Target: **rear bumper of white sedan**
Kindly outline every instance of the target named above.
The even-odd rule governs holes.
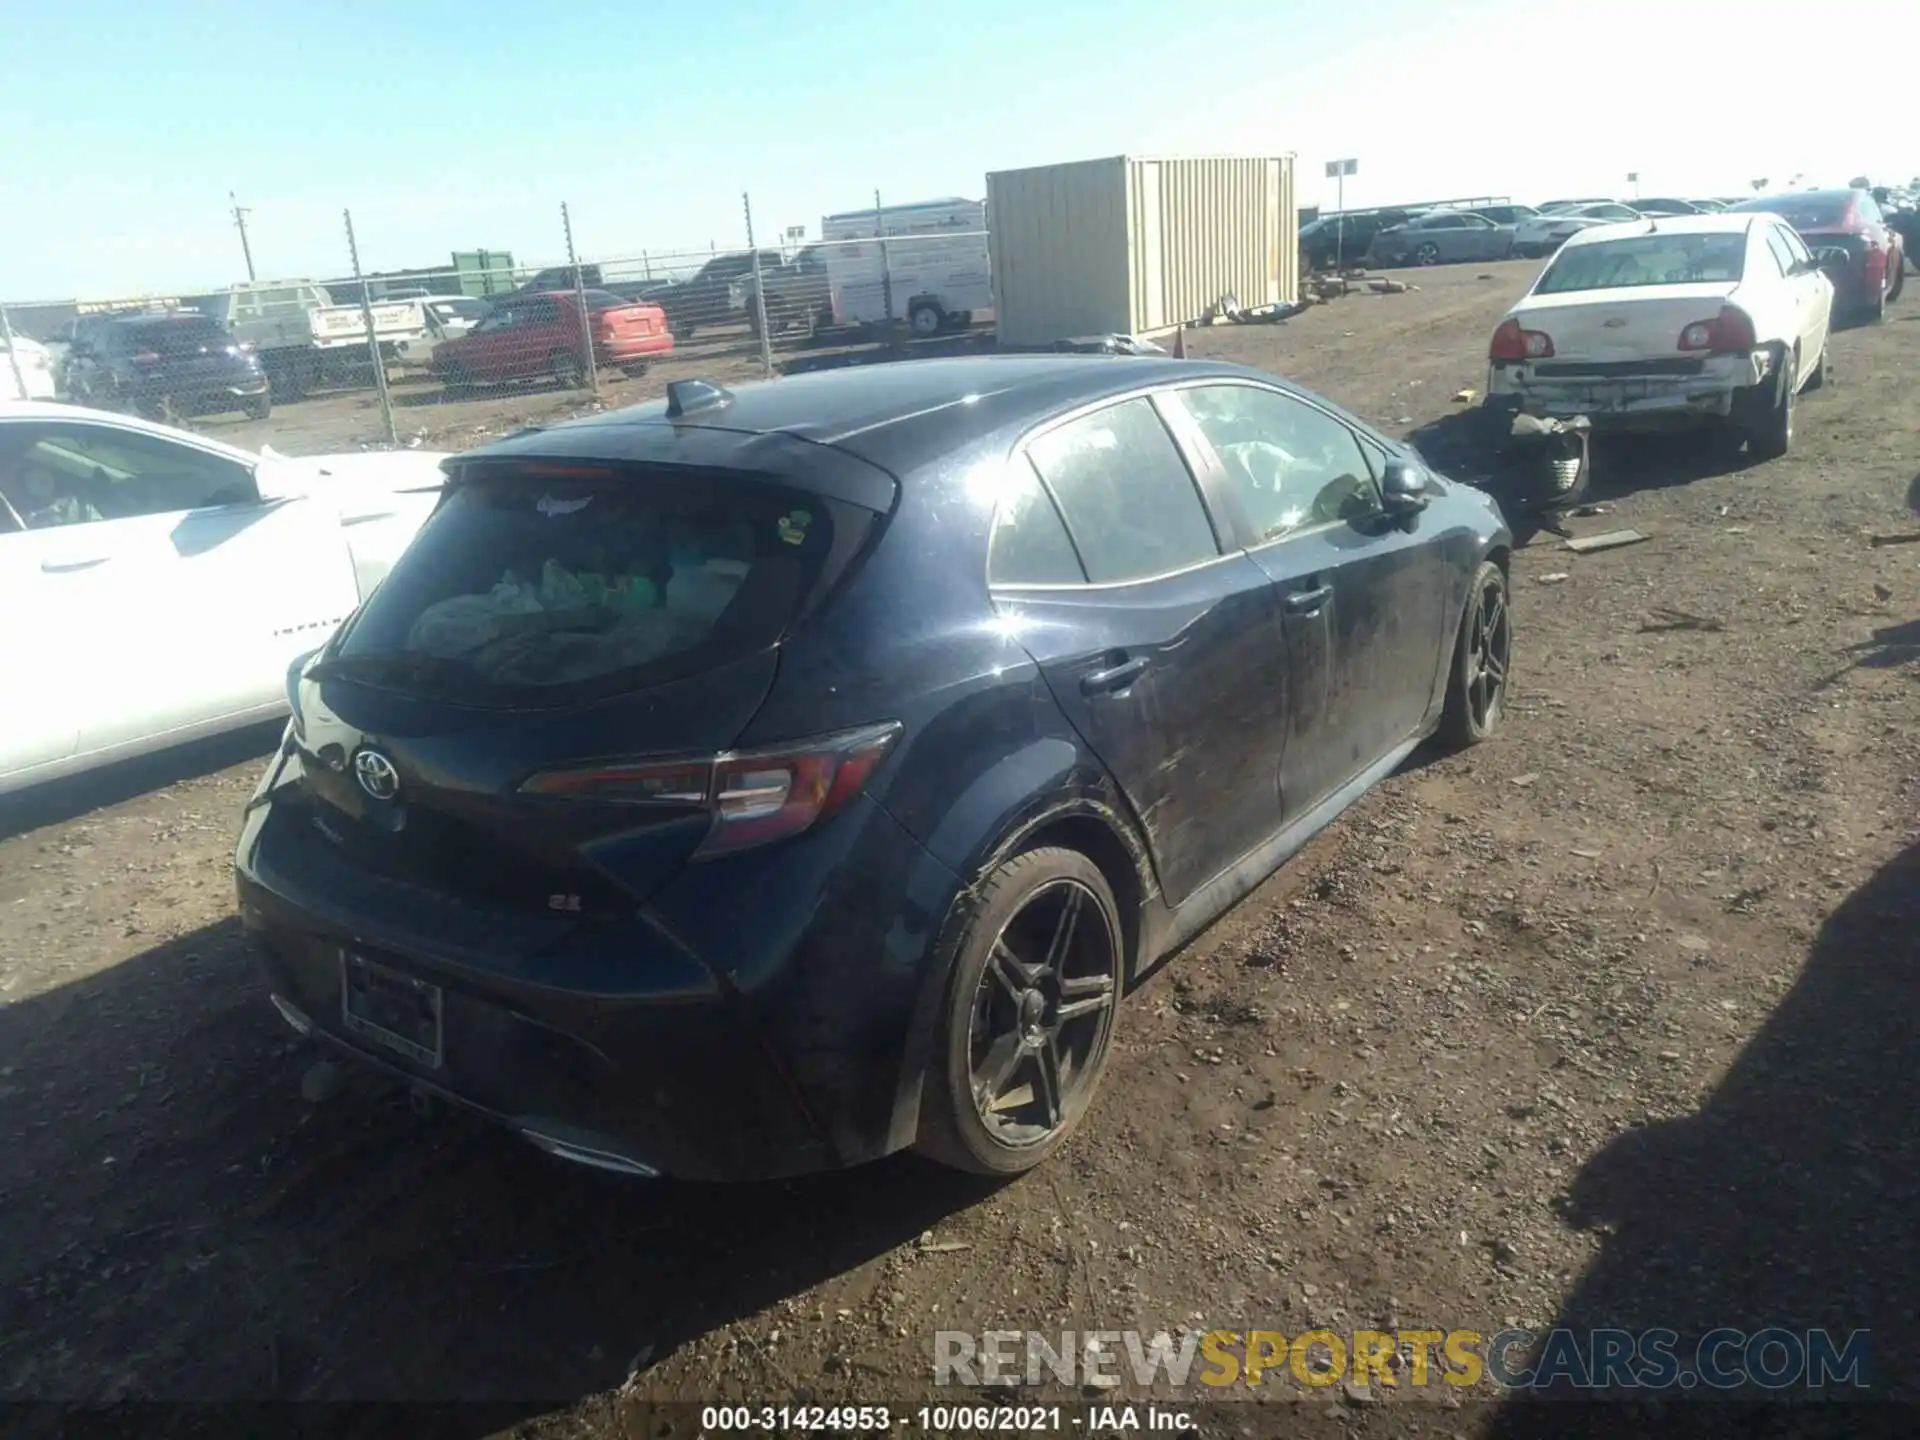
[[[1733,412],[1736,394],[1766,381],[1771,363],[1765,351],[1707,357],[1605,362],[1560,361],[1496,362],[1489,367],[1488,397],[1518,397],[1525,412],[1561,419],[1587,416],[1596,429],[1660,429],[1723,420]]]

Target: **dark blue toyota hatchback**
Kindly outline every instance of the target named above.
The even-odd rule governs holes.
[[[968,1170],[1010,1174],[1039,1162],[1075,1129],[1096,1092],[1128,982],[1250,890],[1431,733],[1473,744],[1500,725],[1510,653],[1506,529],[1496,505],[1334,407],[1258,371],[1194,361],[1063,356],[914,362],[818,374],[729,392],[684,382],[665,401],[511,437],[452,459],[442,502],[386,581],[289,683],[294,719],[249,808],[237,851],[239,904],[285,1019],[502,1122],[558,1156],[630,1173],[744,1179],[850,1165],[910,1146]]]

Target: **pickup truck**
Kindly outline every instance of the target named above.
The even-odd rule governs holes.
[[[313,389],[371,384],[365,314],[356,299],[336,295],[309,280],[238,284],[226,290],[188,298],[186,304],[226,325],[237,341],[254,346],[277,399],[294,400]],[[428,337],[420,307],[410,300],[377,302],[372,307],[374,329],[384,362],[395,361],[401,341],[420,343]]]

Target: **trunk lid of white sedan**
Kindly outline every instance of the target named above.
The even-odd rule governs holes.
[[[1510,312],[1525,331],[1545,333],[1552,340],[1552,358],[1547,364],[1570,362],[1612,363],[1681,357],[1680,334],[1690,323],[1713,320],[1739,287],[1736,281],[1647,286],[1530,295]]]

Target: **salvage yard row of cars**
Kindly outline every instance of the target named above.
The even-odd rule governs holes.
[[[1315,394],[1246,367],[1157,356],[1044,355],[855,366],[729,390],[676,380],[662,399],[520,434],[456,455],[257,456],[130,415],[50,403],[0,403],[0,613],[62,619],[0,628],[0,667],[61,680],[23,692],[0,727],[0,793],[274,714],[291,718],[238,824],[237,900],[275,1008],[292,1028],[494,1120],[558,1157],[627,1174],[737,1180],[847,1166],[910,1147],[968,1171],[1010,1175],[1040,1163],[1076,1129],[1098,1087],[1130,982],[1253,888],[1428,738],[1472,746],[1500,731],[1513,652],[1507,521],[1484,479],[1472,486]],[[1762,461],[1792,444],[1797,396],[1824,383],[1837,303],[1869,304],[1805,237],[1866,224],[1856,191],[1578,228],[1492,332],[1485,414],[1586,430],[1707,427]],[[540,326],[594,324],[614,363],[642,363],[663,330],[589,298],[586,317],[537,292],[507,306],[498,373],[556,367]],[[464,357],[493,332],[484,322],[439,352]]]
[[[1769,210],[1783,215],[1811,245],[1848,253],[1827,257],[1827,262],[1846,272],[1849,305],[1866,309],[1898,296],[1905,256],[1920,262],[1920,199],[1903,189],[1854,187],[1732,199],[1563,199],[1532,207],[1509,203],[1363,211],[1320,216],[1299,232],[1303,268],[1324,270],[1341,261],[1382,266],[1475,262],[1548,255],[1578,233],[1617,223],[1734,211]]]

